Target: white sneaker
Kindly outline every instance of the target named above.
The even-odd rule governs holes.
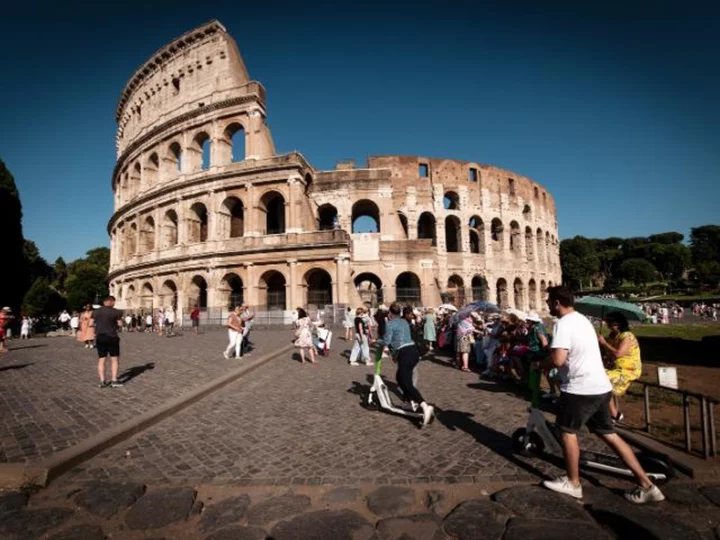
[[[223,352],[223,357],[226,359],[230,359],[230,357],[228,353],[227,352]]]
[[[659,488],[653,484],[647,489],[637,486],[632,490],[626,492],[624,496],[629,501],[638,504],[643,504],[649,502],[660,502],[665,500],[665,497]]]
[[[427,426],[433,420],[434,414],[434,407],[425,403],[421,403],[422,410],[423,416],[423,426]]]
[[[543,481],[542,485],[547,488],[558,493],[565,494],[580,500],[583,497],[582,492],[582,485],[574,486],[569,482],[569,478],[567,476],[563,476],[551,481]]]
[[[364,364],[367,366],[374,366],[374,362],[373,361],[369,361]]]
[[[349,365],[352,366],[357,366],[360,364],[356,361],[352,361],[354,362],[349,362]]]

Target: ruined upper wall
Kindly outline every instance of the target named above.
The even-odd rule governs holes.
[[[116,138],[117,154],[121,155],[126,147],[153,127],[173,117],[197,108],[208,106],[214,102],[253,93],[258,95],[258,100],[264,108],[264,90],[260,84],[251,82],[236,43],[218,21],[211,21],[184,34],[159,50],[136,71],[124,88],[116,110],[118,129]]]

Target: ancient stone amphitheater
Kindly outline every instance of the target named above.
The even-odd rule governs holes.
[[[137,311],[171,305],[185,312],[191,305],[222,311],[241,301],[261,312],[287,313],[297,306],[323,307],[399,301],[428,306],[482,298],[522,309],[544,309],[543,292],[546,286],[561,280],[554,199],[542,185],[510,171],[474,162],[418,156],[373,156],[362,169],[351,162],[339,162],[335,170],[317,171],[301,153],[277,154],[266,119],[266,88],[250,79],[236,43],[219,22],[212,21],[177,38],[151,56],[130,78],[117,105],[117,161],[112,177],[115,211],[107,226],[111,239],[110,289],[120,307]]]

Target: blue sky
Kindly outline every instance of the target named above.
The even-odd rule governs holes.
[[[504,167],[543,183],[556,198],[561,239],[573,236],[640,236],[673,229],[688,234],[691,227],[720,221],[720,15],[709,3],[653,1],[585,3],[564,1],[503,3],[419,2],[397,9],[390,3],[357,2],[350,7],[331,4],[260,2],[128,2],[116,3],[23,2],[3,7],[3,30],[0,34],[0,156],[15,175],[23,203],[25,236],[35,241],[49,262],[62,255],[68,261],[99,245],[108,245],[106,226],[112,212],[110,177],[114,163],[115,107],[126,80],[150,54],[176,36],[212,18],[219,18],[236,40],[252,78],[263,83],[268,90],[268,120],[279,153],[300,150],[316,168],[331,168],[340,159],[353,158],[363,164],[368,154],[411,154],[472,160]]]

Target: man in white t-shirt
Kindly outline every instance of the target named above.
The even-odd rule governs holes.
[[[548,287],[548,306],[552,315],[558,317],[553,333],[551,362],[558,369],[562,382],[557,414],[557,425],[561,432],[567,475],[552,481],[544,481],[543,485],[551,490],[582,499],[582,488],[579,475],[579,461],[580,453],[577,435],[585,425],[611,447],[633,473],[639,484],[636,488],[625,494],[626,499],[635,503],[656,502],[664,500],[664,495],[648,478],[632,450],[614,430],[609,405],[612,394],[612,387],[604,369],[597,336],[594,328],[587,318],[574,310],[574,298],[572,292],[564,287]]]

